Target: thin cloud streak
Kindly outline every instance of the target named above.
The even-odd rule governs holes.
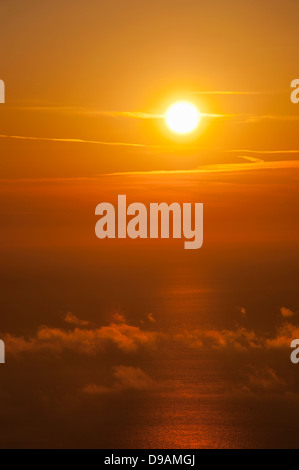
[[[134,176],[143,175],[168,175],[173,174],[177,175],[182,174],[188,174],[221,173],[240,171],[265,170],[268,169],[290,169],[299,168],[299,160],[280,161],[276,161],[266,162],[262,160],[258,160],[250,163],[237,163],[223,164],[203,165],[202,167],[193,169],[185,170],[160,170],[146,171],[120,172],[105,174],[105,176],[113,176],[130,175]],[[242,158],[246,158],[246,156],[242,156]]]
[[[20,140],[53,142],[66,143],[75,143],[92,144],[108,146],[120,146],[129,147],[146,148],[170,150],[175,150],[182,147],[175,145],[154,145],[139,143],[121,142],[101,141],[70,138],[41,137],[33,136],[26,136],[8,135],[0,134],[0,139],[11,139]],[[299,149],[277,150],[269,150],[247,149],[206,149],[188,146],[188,150],[195,150],[216,153],[221,153],[266,154],[299,154]],[[246,158],[251,161],[253,161],[251,157],[245,155],[241,155],[240,158]],[[276,161],[271,163],[277,163]]]
[[[119,142],[97,141],[80,139],[70,138],[39,137],[27,136],[5,135],[0,135],[0,138],[5,139],[27,140],[38,141],[60,142],[63,143],[78,143],[93,144],[111,146],[126,146],[131,147],[152,148],[163,148],[162,146],[154,145],[150,145],[137,143]]]
[[[156,119],[163,118],[164,114],[159,113],[136,111],[111,111],[101,110],[85,107],[63,106],[8,106],[6,107],[14,110],[35,111],[39,111],[62,112],[78,114],[85,114],[90,115],[112,117],[128,117],[140,119]]]
[[[255,162],[264,162],[264,160],[254,157],[250,156],[240,156],[237,158],[241,158],[251,162],[257,163]]]
[[[260,115],[253,116],[255,115],[250,116],[248,115],[245,122],[250,123],[258,122],[264,120],[271,120],[290,121],[298,121],[299,119],[299,115]]]
[[[201,117],[214,118],[230,119],[230,118],[234,119],[238,122],[245,123],[254,123],[266,120],[281,121],[299,121],[299,115],[262,115],[239,114],[235,113],[236,114],[222,114],[204,113],[200,113]]]
[[[82,107],[60,106],[10,106],[10,109],[33,111],[41,111],[60,112],[64,112],[78,114],[84,114],[97,116],[110,117],[124,117],[136,119],[161,119],[165,118],[165,113],[160,113],[137,111],[110,111],[93,109]],[[200,113],[201,117],[220,118],[239,117],[244,115],[236,114],[226,114],[204,113]]]
[[[281,150],[266,150],[246,149],[232,149],[230,150],[218,150],[219,152],[228,153],[242,153],[261,154],[299,154],[299,149]]]
[[[221,91],[213,90],[211,91],[195,91],[191,92],[191,94],[202,95],[268,95],[283,94],[288,92],[288,90],[258,91]]]
[[[150,120],[151,119],[165,119],[165,113],[160,113],[137,111],[110,111],[100,110],[82,107],[58,106],[7,106],[7,108],[19,110],[36,111],[63,112],[73,114],[98,116],[116,118],[126,118]],[[256,115],[232,113],[223,114],[215,113],[200,113],[202,118],[221,119],[236,119],[246,123],[253,123],[265,120],[299,121],[299,116],[295,115]],[[258,92],[193,92],[200,94],[258,94]]]

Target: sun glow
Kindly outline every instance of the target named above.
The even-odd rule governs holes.
[[[170,130],[178,134],[186,134],[192,132],[198,126],[200,119],[200,114],[197,108],[192,103],[185,101],[181,101],[173,104],[166,112],[165,117],[166,123]]]

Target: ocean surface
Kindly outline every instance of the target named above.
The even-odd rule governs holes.
[[[287,348],[266,349],[261,338],[277,338],[279,327],[287,321],[296,324],[296,317],[286,320],[281,314],[280,307],[298,308],[298,251],[292,246],[279,250],[277,246],[211,246],[197,252],[167,251],[156,247],[151,251],[141,244],[134,250],[116,250],[111,245],[105,250],[84,247],[23,249],[4,250],[1,268],[1,336],[12,335],[16,340],[7,352],[7,362],[2,374],[0,413],[1,422],[0,447],[159,448],[222,448],[299,447],[296,432],[299,414],[298,385],[298,366],[291,364]],[[119,324],[131,328],[126,335],[139,338],[137,346],[127,350],[114,337],[94,352],[82,349],[82,341],[93,331],[113,324],[119,336]],[[45,326],[56,333],[77,330],[80,338],[70,345],[56,337],[52,348],[44,348],[37,332]],[[64,319],[68,311],[79,319],[77,324],[67,324]],[[85,393],[89,385],[94,385],[93,392]],[[125,371],[125,377],[119,374],[117,370]]]

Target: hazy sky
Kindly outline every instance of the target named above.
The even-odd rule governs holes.
[[[80,139],[98,142],[141,144],[149,146],[144,148],[104,146],[100,144],[79,144],[37,141],[2,141],[1,145],[11,156],[3,162],[3,176],[80,176],[113,171],[155,169],[188,169],[213,161],[232,161],[218,151],[244,149],[283,150],[297,148],[297,108],[289,100],[291,79],[296,78],[296,43],[298,3],[294,1],[253,2],[222,1],[152,2],[112,1],[107,3],[94,1],[25,2],[1,2],[1,77],[6,83],[6,106],[1,109],[1,134],[56,139]],[[200,129],[190,140],[177,140],[166,129],[163,119],[157,119],[171,102],[181,98],[192,99],[203,113],[221,116],[203,118]],[[257,93],[241,95],[203,95],[202,91],[225,91]],[[217,150],[217,154],[206,156],[202,149]],[[166,149],[154,149],[152,145],[164,145]]]
[[[299,2],[295,1],[116,1],[0,1],[0,77],[6,84],[6,103],[0,105],[0,234],[1,238],[0,297],[0,336],[6,343],[7,363],[0,367],[0,418],[8,424],[0,432],[0,447],[107,447],[111,448],[158,447],[297,447],[296,428],[298,421],[298,370],[290,361],[290,341],[298,336],[298,252],[299,106],[290,102],[290,82],[298,76],[297,58]],[[183,250],[181,241],[157,240],[101,240],[94,235],[96,205],[103,201],[116,202],[118,194],[127,194],[128,202],[202,202],[204,206],[204,245],[199,251]],[[191,100],[203,114],[198,130],[188,137],[177,137],[166,128],[163,116],[170,103],[182,99]]]

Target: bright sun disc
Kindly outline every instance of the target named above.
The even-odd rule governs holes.
[[[181,101],[173,104],[167,111],[165,117],[167,125],[173,132],[180,134],[185,134],[190,132],[194,130],[197,126],[200,120],[200,115],[196,107],[191,103],[185,101]]]

